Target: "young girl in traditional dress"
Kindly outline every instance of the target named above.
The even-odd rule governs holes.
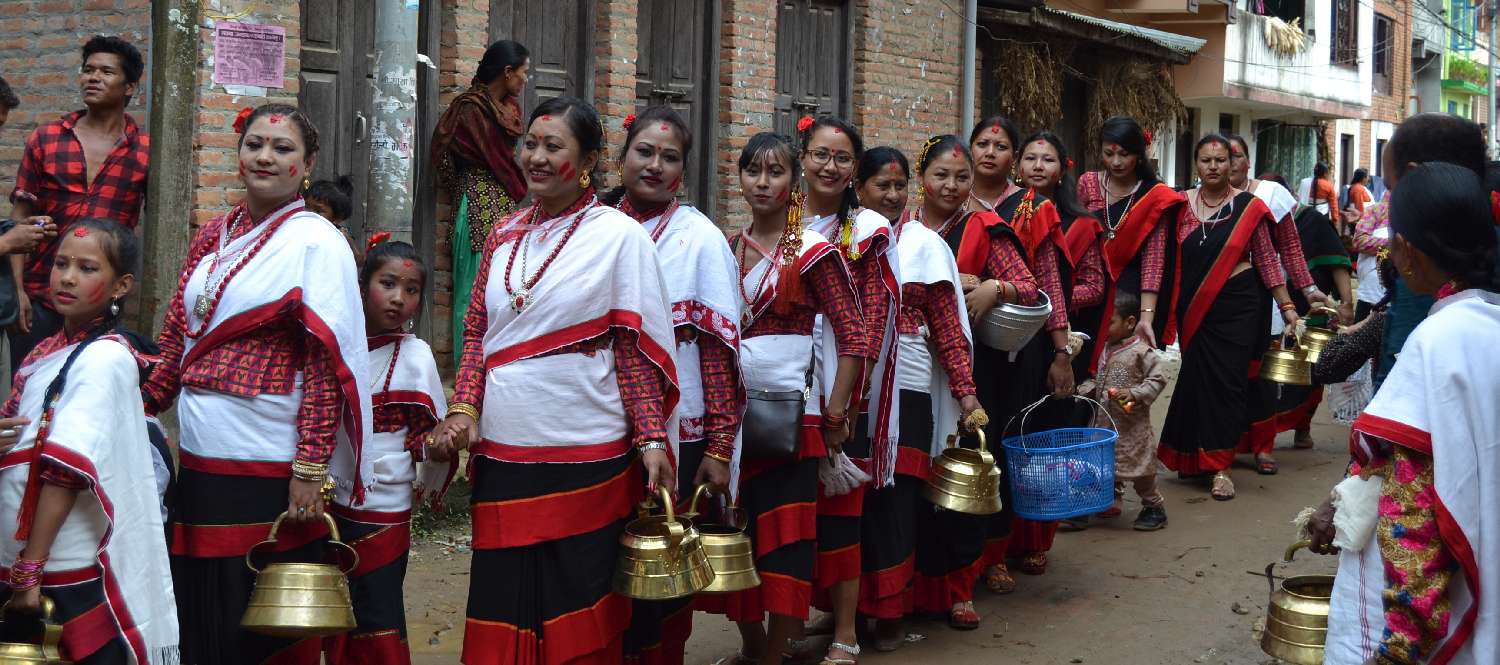
[[[360,275],[370,352],[370,382],[374,432],[365,452],[373,459],[374,485],[358,508],[336,503],[331,507],[344,541],[352,544],[361,559],[349,576],[357,627],[349,633],[330,639],[326,645],[329,663],[387,663],[398,665],[410,662],[403,598],[403,585],[411,539],[412,506],[427,501],[437,508],[457,468],[450,450],[432,446],[431,431],[446,413],[445,391],[430,346],[408,331],[420,306],[428,271],[416,251],[409,243],[388,240],[389,233],[378,233],[369,242]]]
[[[11,396],[0,413],[11,427],[0,432],[0,568],[10,585],[2,593],[11,610],[5,628],[14,630],[18,612],[39,612],[44,595],[55,605],[50,620],[63,626],[62,657],[82,665],[176,665],[179,661],[177,618],[159,505],[153,461],[139,390],[142,375],[154,359],[143,356],[117,328],[124,298],[134,285],[133,268],[141,258],[137,239],[128,229],[109,221],[87,219],[76,223],[61,241],[51,271],[50,291],[64,328],[38,345],[18,370]]]
[[[1120,291],[1116,296],[1107,342],[1095,378],[1079,386],[1079,394],[1088,396],[1104,406],[1110,417],[1100,414],[1094,424],[1098,427],[1110,427],[1112,422],[1117,427],[1115,500],[1113,514],[1118,515],[1122,507],[1125,485],[1131,482],[1144,507],[1132,526],[1137,530],[1152,531],[1165,527],[1167,523],[1164,500],[1156,485],[1156,458],[1157,438],[1150,420],[1150,407],[1166,386],[1165,368],[1158,351],[1149,347],[1134,334],[1140,306],[1135,294]]]
[[[181,431],[180,468],[174,497],[171,550],[185,662],[208,665],[319,663],[323,646],[321,639],[297,640],[249,632],[239,627],[256,578],[244,561],[248,550],[269,536],[273,522],[286,513],[275,544],[262,560],[309,561],[322,557],[328,532],[323,514],[330,500],[358,508],[373,485],[373,468],[363,448],[370,435],[369,361],[357,269],[348,243],[329,220],[304,208],[302,181],[315,166],[320,139],[315,126],[296,106],[270,104],[243,111],[234,124],[240,134],[239,169],[246,197],[227,214],[208,223],[192,242],[158,340],[164,359],[142,388],[147,414],[157,414],[175,405]]]
[[[470,448],[474,547],[462,660],[468,665],[612,662],[620,658],[632,608],[629,599],[612,591],[621,534],[645,488],[675,487],[669,440],[678,398],[671,306],[651,237],[638,222],[598,201],[593,185],[603,146],[603,129],[595,109],[579,99],[563,97],[540,104],[528,122],[520,157],[535,204],[504,221],[490,233],[473,286],[453,399],[436,443]]]
[[[899,351],[895,386],[901,393],[900,445],[896,455],[894,484],[866,493],[862,545],[864,575],[861,582],[860,613],[876,619],[875,646],[880,651],[892,651],[904,643],[903,615],[913,606],[912,583],[918,558],[928,559],[930,550],[945,551],[945,534],[934,529],[931,524],[946,517],[921,495],[921,489],[930,473],[932,456],[957,429],[959,417],[986,419],[975,395],[972,371],[972,339],[963,305],[957,268],[951,251],[934,229],[904,213],[907,170],[904,156],[889,147],[867,151],[858,171],[862,201],[890,202],[889,191],[900,191],[899,204],[884,206],[897,211],[897,249],[902,267],[902,298],[897,327]],[[972,593],[973,575],[966,577]]]
[[[752,222],[730,242],[739,262],[743,333],[739,366],[746,391],[811,391],[797,434],[797,451],[788,457],[757,456],[757,441],[743,441],[738,479],[740,506],[746,511],[762,583],[759,588],[732,595],[724,601],[729,618],[738,622],[745,646],[736,659],[778,665],[789,642],[807,618],[812,597],[817,538],[818,464],[831,451],[839,451],[851,434],[848,406],[863,375],[868,352],[855,288],[836,247],[818,233],[801,227],[801,201],[793,201],[797,152],[786,137],[763,132],[751,138],[738,160],[741,187],[752,213]],[[838,368],[829,378],[813,371],[814,320],[820,315],[832,332]],[[830,650],[857,656],[858,646],[838,641]],[[760,623],[769,612],[768,626]]]
[[[842,452],[873,478],[869,485],[886,488],[893,482],[899,410],[894,384],[896,347],[891,343],[900,293],[891,222],[875,211],[860,208],[855,188],[855,168],[863,153],[863,141],[857,129],[839,117],[804,118],[798,123],[806,227],[834,243],[844,259],[858,292],[868,352],[864,384],[849,409],[857,415],[848,447]],[[856,645],[855,623],[861,565],[860,520],[867,484],[862,483],[845,492],[826,488],[818,498],[818,558],[816,591],[819,607],[832,610],[831,621],[819,627],[832,629],[835,644]],[[823,386],[831,386],[837,359],[831,332],[819,319],[814,334]],[[848,659],[858,654],[832,646],[828,654],[830,660]],[[836,474],[837,459],[829,459],[819,475]]]
[[[679,204],[676,197],[684,178],[693,136],[682,116],[668,106],[654,106],[626,119],[627,136],[620,154],[622,184],[601,198],[638,222],[652,237],[671,301],[680,394],[677,411],[678,463],[678,499],[685,502],[702,483],[720,495],[727,490],[743,398],[739,380],[737,356],[740,331],[740,303],[733,256],[721,231],[696,208]],[[631,628],[625,635],[626,661],[648,665],[681,665],[692,624],[692,597],[668,601],[634,601]]]

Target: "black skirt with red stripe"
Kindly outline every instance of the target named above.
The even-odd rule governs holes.
[[[362,665],[368,663],[380,663],[384,665],[408,665],[411,660],[406,630],[403,589],[411,541],[411,521],[393,525],[374,525],[337,517],[341,537],[359,553],[358,566],[348,575],[356,626],[350,633],[326,639],[324,645],[328,665]]]
[[[894,485],[866,492],[862,523],[862,572],[859,600],[859,613],[879,619],[894,619],[902,617],[911,610],[911,589],[915,568],[916,528],[915,522],[922,491],[931,468],[930,446],[933,424],[930,394],[902,389],[900,397],[900,428]]]
[[[690,597],[667,601],[651,601],[633,600],[631,623],[624,636],[625,662],[634,665],[683,665],[686,643],[691,635],[694,597]],[[696,490],[693,484],[699,466],[705,458],[707,440],[681,441],[678,446],[678,481],[677,494],[679,511],[686,511],[686,503]],[[700,505],[700,511],[707,508]]]
[[[831,497],[826,495],[820,482],[818,489],[816,509],[817,554],[814,605],[826,611],[831,611],[830,589],[837,583],[857,580],[861,578],[862,546],[862,518],[868,484],[863,484],[846,494]],[[870,468],[871,443],[868,430],[868,413],[860,413],[855,422],[855,431],[844,447],[844,451],[857,466],[867,472]]]
[[[695,604],[697,610],[726,614],[732,621],[763,621],[766,613],[806,620],[811,606],[817,545],[817,464],[825,454],[820,417],[806,416],[801,427],[802,450],[796,460],[749,460],[742,462],[739,483],[739,505],[744,510],[748,523],[747,532],[752,539],[761,587],[719,596],[700,597]]]
[[[624,633],[632,617],[630,600],[611,591],[619,550],[619,537],[642,493],[641,469],[633,453],[607,460],[583,463],[517,463],[474,457],[472,504],[474,543],[462,663],[469,665],[536,665],[572,662],[608,663],[621,661]]]
[[[54,602],[52,621],[63,628],[60,649],[63,659],[78,665],[128,665],[134,662],[134,656],[107,603],[104,582],[94,570],[80,570],[78,575],[45,575],[41,593]],[[42,624],[17,621],[0,624],[0,641],[15,643],[40,641]],[[9,602],[12,591],[8,585],[0,584],[0,607]]]
[[[172,572],[181,637],[182,662],[197,665],[317,665],[321,660],[321,639],[295,640],[266,636],[244,630],[239,627],[257,575],[247,567],[244,556],[256,543],[268,538],[271,524],[287,507],[291,464],[285,464],[286,477],[268,477],[208,471],[184,454],[174,503],[169,507],[172,530],[170,547]],[[306,524],[282,524],[275,545],[259,549],[258,564],[287,561],[326,561],[327,528],[320,521]]]
[[[986,380],[980,381],[981,373],[976,370],[976,381],[979,391],[979,398],[991,419],[990,425],[986,427],[987,445],[1001,471],[1002,510],[989,518],[987,525],[984,566],[1003,564],[1007,555],[1015,518],[1003,438],[1020,432],[1021,422],[1020,411],[1047,393],[1046,385],[1048,368],[1055,356],[1050,335],[1043,331],[1036,334],[1011,361],[1008,354],[979,344],[975,346],[975,368],[987,368]],[[1046,428],[1032,418],[1026,421],[1026,432],[1039,431]],[[1007,424],[1013,425],[1007,432]]]

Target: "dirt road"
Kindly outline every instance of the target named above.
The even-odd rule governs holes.
[[[942,663],[1091,664],[1189,664],[1256,665],[1270,661],[1252,638],[1252,628],[1264,615],[1269,586],[1260,571],[1295,538],[1290,522],[1300,508],[1320,501],[1343,474],[1348,428],[1332,424],[1325,412],[1319,414],[1314,430],[1317,448],[1307,451],[1290,449],[1290,434],[1283,435],[1277,453],[1283,468],[1278,476],[1259,476],[1242,461],[1234,471],[1239,497],[1227,503],[1208,500],[1207,487],[1163,475],[1170,527],[1155,533],[1132,532],[1130,522],[1140,507],[1131,496],[1124,517],[1079,533],[1059,533],[1046,576],[1019,576],[1017,593],[996,597],[981,589],[976,601],[984,622],[978,630],[959,634],[938,621],[914,620],[908,629],[922,638],[889,655],[866,651],[862,662],[921,665]],[[469,561],[466,549],[426,542],[416,549],[406,584],[411,645],[418,665],[455,663],[460,650]],[[703,665],[733,652],[738,645],[738,633],[720,617],[699,615],[687,652],[687,664]],[[1277,571],[1332,572],[1335,560],[1302,553],[1296,562]],[[1158,425],[1167,408],[1164,403],[1154,409]],[[458,543],[465,533],[457,532],[446,537]]]

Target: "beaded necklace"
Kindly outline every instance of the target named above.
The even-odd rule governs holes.
[[[377,374],[373,381],[368,386],[372,396],[389,392],[391,383],[398,360],[400,351],[404,341],[404,337],[397,339],[390,359],[382,374]],[[374,390],[377,385],[382,386],[379,391]]]
[[[590,201],[573,218],[557,245],[530,278],[526,278],[531,233],[542,211],[540,203],[534,205],[531,213],[523,226],[507,261],[504,278],[504,282],[510,304],[515,313],[520,314],[532,301],[531,289],[536,285],[579,227],[585,215],[599,202],[590,195]],[[519,251],[521,258],[521,288],[513,290],[511,286],[512,267]]]
[[[674,197],[667,206],[662,209],[659,215],[655,214],[651,211],[638,212],[629,201],[629,197],[625,196],[620,200],[619,210],[637,221],[643,224],[655,217],[660,217],[659,225],[650,233],[653,243],[657,242],[664,233],[671,221],[674,214],[679,206],[678,200]]]
[[[205,334],[229,284],[242,268],[256,256],[276,231],[288,219],[305,209],[300,205],[293,207],[271,222],[254,241],[234,253],[234,258],[226,272],[215,280],[215,274],[219,268],[229,236],[229,231],[244,217],[248,215],[247,207],[242,204],[236,208],[238,214],[221,228],[218,249],[210,263],[204,289],[195,300],[193,311],[200,319],[200,326],[195,330],[190,328],[184,333],[195,340]]]
[[[746,304],[742,316],[742,330],[748,328],[753,322],[753,311],[755,303],[762,297],[768,284],[770,275],[776,271],[777,258],[784,250],[784,243],[779,243],[775,252],[770,252],[765,248],[754,241],[748,234],[748,229],[742,229],[738,250],[738,259],[740,274],[738,285],[742,298]],[[754,290],[753,295],[745,290],[744,277],[748,275],[752,267],[746,265],[747,247],[754,247],[769,263],[766,269]]]

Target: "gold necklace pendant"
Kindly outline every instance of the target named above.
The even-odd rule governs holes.
[[[200,294],[196,297],[193,311],[200,319],[205,318],[209,314],[211,307],[211,301],[206,293]]]

